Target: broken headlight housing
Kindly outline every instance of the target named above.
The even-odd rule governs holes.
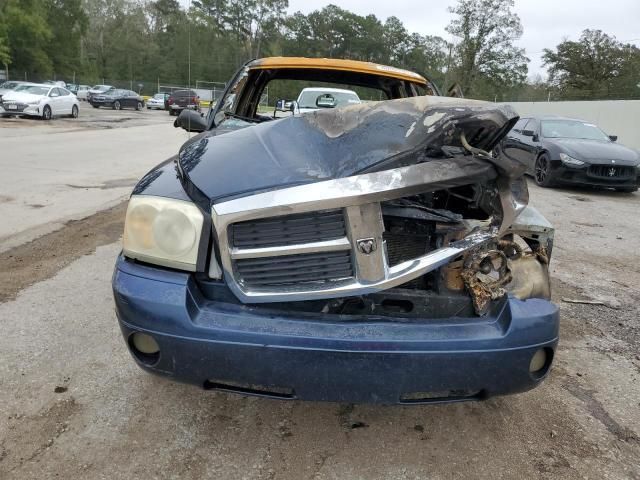
[[[188,271],[195,271],[197,260],[199,244],[204,221],[203,214],[193,203],[185,201],[145,195],[140,196],[134,195],[129,202],[126,215],[123,242],[123,252],[126,257],[150,263]]]

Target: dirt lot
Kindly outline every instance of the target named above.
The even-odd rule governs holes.
[[[0,253],[0,406],[0,478],[176,478],[271,479],[580,478],[640,479],[640,223],[638,219],[640,196],[584,190],[545,190],[530,186],[532,201],[555,225],[558,231],[552,266],[554,296],[562,311],[561,342],[552,374],[540,388],[524,394],[474,403],[437,406],[391,407],[272,401],[208,392],[147,375],[134,365],[121,338],[113,311],[110,278],[121,232],[122,205],[96,214],[83,221],[69,222],[61,229]],[[567,303],[562,300],[589,299],[605,305]]]

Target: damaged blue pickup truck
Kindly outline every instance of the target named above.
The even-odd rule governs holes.
[[[196,133],[174,156],[149,172],[134,189],[127,209],[122,253],[117,259],[113,280],[115,306],[123,336],[135,361],[145,370],[207,389],[276,398],[359,403],[412,404],[476,400],[533,389],[548,375],[558,341],[559,319],[557,306],[550,302],[549,265],[555,230],[539,212],[528,205],[528,189],[523,177],[525,166],[494,149],[519,118],[508,106],[439,96],[437,88],[420,74],[370,63],[340,60],[272,57],[249,62],[231,79],[225,92],[206,117],[185,110],[175,125]],[[282,97],[271,114],[259,106],[266,88],[280,81],[350,88],[366,101],[365,92],[375,91],[383,100],[340,106],[329,90],[318,95],[315,110],[297,114],[295,102]]]

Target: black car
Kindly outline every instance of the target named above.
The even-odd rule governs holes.
[[[546,117],[521,118],[515,125],[502,143],[500,148],[505,155],[526,165],[528,173],[533,176],[537,184],[544,187],[550,187],[563,184],[583,185],[610,188],[625,192],[633,192],[637,190],[640,182],[640,155],[637,151],[616,143],[617,137],[608,135],[595,125],[586,121],[568,118]]]
[[[114,89],[102,94],[93,95],[89,101],[94,108],[98,108],[102,106],[110,107],[116,110],[129,107],[140,111],[144,106],[144,100],[140,95],[133,91],[120,89]]]
[[[199,97],[195,91],[186,89],[184,90],[177,90],[172,92],[167,102],[169,107],[169,111],[170,115],[177,115],[185,109],[196,110],[194,111],[200,112],[200,101]]]

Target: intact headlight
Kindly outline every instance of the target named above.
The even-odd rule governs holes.
[[[566,165],[573,166],[581,166],[585,164],[583,161],[574,158],[566,154],[562,153],[559,154],[560,158],[562,162]]]
[[[185,201],[151,196],[134,196],[129,201],[126,216],[123,243],[123,253],[128,257],[151,263],[189,271],[195,271],[196,267],[199,243],[203,226],[203,214],[193,203]]]

